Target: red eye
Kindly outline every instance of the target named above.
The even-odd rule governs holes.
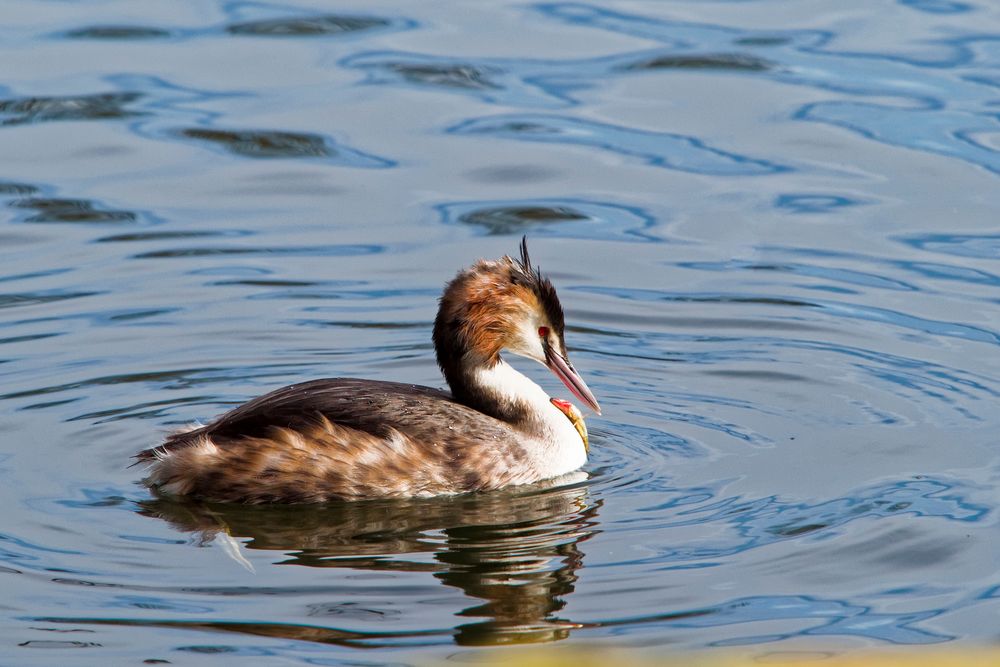
[[[542,338],[547,338],[549,333],[549,329],[548,328],[543,326],[544,327],[539,327],[538,332],[539,336]]]

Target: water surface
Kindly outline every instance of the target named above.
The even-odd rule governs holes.
[[[16,664],[217,664],[221,656],[330,666],[466,659],[482,647],[530,643],[605,643],[663,651],[735,646],[757,655],[995,641],[1000,402],[1000,13],[991,3],[930,1],[837,2],[403,3],[73,3],[23,0],[0,7],[0,499],[6,509],[0,527],[0,662]],[[357,376],[441,385],[429,339],[440,287],[465,263],[514,251],[522,233],[559,289],[569,322],[567,345],[606,413],[591,420],[589,479],[557,489],[530,488],[471,497],[288,508],[251,508],[171,502],[149,497],[128,458],[176,426],[205,419],[268,389],[318,376]],[[554,377],[520,362],[554,396],[566,394]]]

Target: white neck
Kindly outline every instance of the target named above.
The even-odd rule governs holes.
[[[528,408],[533,424],[532,432],[526,435],[525,445],[537,452],[546,469],[551,468],[551,477],[580,468],[586,460],[586,450],[579,434],[568,417],[551,403],[549,395],[537,384],[501,359],[493,368],[480,368],[474,371],[471,378],[474,383],[501,401],[513,405],[519,403]]]

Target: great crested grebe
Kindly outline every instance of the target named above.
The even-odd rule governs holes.
[[[600,415],[596,398],[568,360],[564,340],[564,315],[553,285],[529,261],[526,240],[522,239],[520,260],[505,256],[496,261],[480,260],[445,285],[432,335],[438,362],[452,393],[418,385],[350,378],[321,379],[287,386],[245,403],[207,425],[168,436],[163,445],[140,452],[135,459],[150,466],[144,483],[161,494],[224,502],[263,503],[268,502],[301,503],[383,497],[420,497],[495,489],[558,477],[582,467],[587,457],[587,434],[580,411],[569,402],[551,398],[536,384],[510,366],[500,356],[501,349],[540,362],[549,368],[582,401]]]

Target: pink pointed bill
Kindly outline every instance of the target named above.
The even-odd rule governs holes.
[[[548,368],[563,382],[573,395],[593,410],[596,414],[601,415],[601,410],[599,404],[591,391],[581,377],[562,355],[554,351],[547,351],[546,358]]]

